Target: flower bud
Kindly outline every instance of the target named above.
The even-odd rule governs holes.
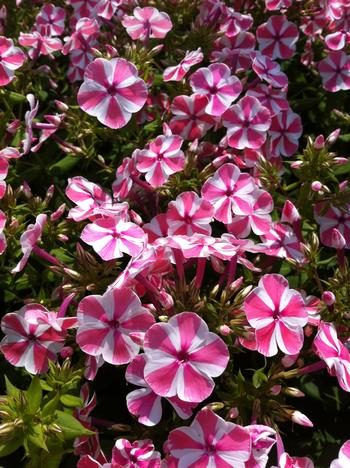
[[[297,388],[293,387],[287,387],[284,389],[284,393],[290,396],[299,398],[300,397],[304,397],[305,395],[302,391]]]
[[[320,192],[322,190],[323,186],[323,184],[319,181],[313,181],[311,184],[311,189],[315,192]]]
[[[68,241],[69,241],[69,237],[67,235],[63,234],[59,234],[58,233],[57,238],[60,242],[64,242],[64,243]]]
[[[341,130],[340,128],[339,128],[335,130],[327,137],[326,142],[328,145],[332,145],[338,138],[340,134]]]
[[[239,415],[239,411],[237,407],[232,407],[229,411],[228,417],[231,419],[234,419],[238,417]]]
[[[349,160],[347,159],[349,158],[341,157],[334,157],[332,161],[338,165],[343,165],[347,164]]]
[[[229,335],[234,332],[229,328],[230,327],[224,324],[219,327],[219,331],[222,336],[227,336]]]
[[[15,134],[19,128],[21,123],[19,119],[15,119],[15,120],[9,123],[8,123],[6,128],[7,132],[11,134]]]
[[[118,56],[119,55],[117,49],[109,44],[106,44],[105,47],[107,53],[110,58],[114,58]]]
[[[309,418],[299,411],[296,410],[291,413],[291,420],[296,423],[303,426],[309,427],[313,427],[313,424]]]
[[[32,198],[32,192],[29,185],[26,181],[23,181],[22,185],[22,189],[23,193],[27,199]]]
[[[301,217],[297,209],[294,204],[291,201],[287,200],[286,201],[283,208],[281,218],[281,222],[287,222],[291,224],[296,223],[294,222],[300,221]]]
[[[324,303],[328,306],[332,306],[335,303],[336,299],[334,293],[330,291],[324,291],[322,295],[322,299]]]
[[[272,388],[271,386],[270,393],[275,396],[280,394],[281,390],[282,390],[282,386],[280,385],[274,385]]]
[[[303,161],[295,161],[291,163],[290,167],[294,169],[300,169],[303,165]]]
[[[345,239],[338,229],[334,228],[333,228],[331,236],[331,247],[332,247],[338,250],[344,249],[346,243]]]
[[[143,221],[140,215],[133,210],[131,208],[129,211],[130,220],[136,224],[138,225],[142,225],[143,223]]]
[[[63,102],[59,100],[55,100],[54,103],[55,101],[56,108],[60,111],[65,113],[66,112],[69,110],[69,106]]]
[[[157,318],[162,322],[168,322],[169,318],[169,317],[165,315],[162,315]]]
[[[50,215],[50,220],[53,221],[57,221],[63,214],[65,210],[66,206],[66,204],[64,203],[62,204],[61,204],[57,210]]]
[[[167,309],[171,309],[174,305],[174,301],[171,295],[165,291],[163,290],[159,292],[158,298],[161,305],[167,310]]]
[[[282,358],[281,362],[284,367],[287,368],[291,367],[297,360],[299,355],[299,354],[295,354],[297,355],[286,355]]]
[[[60,353],[60,356],[64,359],[71,357],[73,355],[73,351],[72,347],[68,346],[64,346],[66,347],[63,347]]]
[[[325,140],[323,135],[318,135],[315,140],[314,143],[314,148],[318,150],[323,149],[325,146]]]

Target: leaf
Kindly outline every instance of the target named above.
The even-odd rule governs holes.
[[[17,434],[15,439],[8,441],[9,440],[4,441],[0,441],[0,457],[4,457],[14,452],[21,446],[23,441],[21,437],[17,436],[19,435]]]
[[[27,394],[29,409],[34,412],[40,407],[42,399],[42,390],[40,380],[38,376],[34,376],[28,389],[26,393],[28,393]]]
[[[65,440],[71,439],[85,435],[92,435],[95,433],[85,428],[74,416],[69,414],[62,411],[57,410],[55,413],[56,417],[56,422],[62,430],[63,435]]]
[[[254,372],[252,379],[253,386],[256,388],[258,388],[264,383],[268,380],[267,376],[263,373],[261,369],[259,369]]]
[[[67,156],[55,163],[49,167],[49,173],[53,175],[60,175],[69,173],[78,163],[79,165],[80,159],[77,157]]]
[[[7,395],[12,396],[17,396],[20,394],[20,390],[15,387],[10,381],[5,374],[5,382]]]
[[[51,397],[47,403],[46,402],[42,409],[42,415],[43,417],[47,416],[52,415],[54,414],[57,408],[59,403],[59,399],[60,399],[58,394],[56,394],[52,399]]]
[[[69,407],[75,408],[76,407],[81,407],[83,406],[83,402],[82,399],[76,396],[68,394],[65,394],[60,397],[60,399],[61,403],[66,406]]]
[[[29,442],[28,446],[33,445],[37,447],[46,451],[48,451],[48,449],[45,440],[45,436],[44,434],[42,425],[37,424],[39,425],[33,425],[30,430],[30,432],[26,434],[27,443],[28,442]]]

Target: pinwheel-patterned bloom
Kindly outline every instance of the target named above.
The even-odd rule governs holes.
[[[60,39],[56,37],[52,37],[44,33],[40,33],[39,31],[34,31],[30,33],[20,33],[19,40],[19,44],[25,47],[29,47],[28,55],[33,59],[34,59],[42,55],[46,56],[51,54],[62,49],[62,43]]]
[[[190,236],[194,233],[207,234],[211,234],[211,230],[210,223],[212,219],[214,209],[208,201],[202,199],[194,192],[184,192],[178,196],[175,201],[170,202],[167,213],[168,235],[186,235]]]
[[[25,60],[25,55],[21,49],[14,46],[13,40],[2,36],[0,36],[0,86],[5,86],[13,80],[14,76],[14,71],[21,67]]]
[[[87,66],[84,76],[84,82],[79,89],[77,99],[81,108],[90,115],[94,116],[103,124],[111,128],[116,129],[120,128],[126,125],[131,118],[132,114],[137,112],[142,108],[146,101],[147,97],[147,89],[144,81],[138,77],[138,73],[136,68],[133,64],[122,58],[116,58],[109,60],[98,58]]]
[[[1,322],[1,329],[6,336],[1,340],[0,348],[6,359],[13,365],[19,367],[24,367],[29,372],[33,374],[44,373],[48,368],[48,360],[56,360],[58,354],[64,345],[65,336],[67,327],[72,325],[71,319],[64,323],[68,319],[56,319],[56,314],[48,312],[45,307],[39,304],[28,304],[16,312],[7,314],[3,318]]]
[[[215,118],[207,114],[205,109],[208,103],[208,98],[204,95],[195,94],[191,96],[180,95],[182,96],[176,96],[171,106],[171,111],[174,115],[169,124],[170,128],[174,134],[180,135],[184,139],[192,140],[203,137],[207,132],[215,123]]]
[[[292,4],[292,0],[265,0],[266,9],[271,11],[275,10],[279,10],[283,8],[289,8]]]
[[[145,173],[145,178],[148,183],[154,187],[159,187],[165,183],[171,175],[182,170],[185,162],[185,157],[183,151],[180,149],[184,140],[179,135],[160,135],[150,143],[148,148],[142,150],[137,153],[137,168],[141,173]]]
[[[144,348],[146,360],[146,365],[144,371],[144,377],[147,383],[156,394],[167,397],[178,396],[181,400],[189,402],[201,402],[211,394],[214,388],[214,382],[212,378],[220,376],[226,368],[229,358],[227,346],[217,335],[209,331],[207,325],[197,314],[190,312],[183,312],[170,318],[167,323],[156,323],[145,333]]]
[[[100,16],[108,20],[112,18],[116,11],[119,5],[120,6],[123,2],[123,0],[99,0],[98,5],[97,12],[98,16]]]
[[[273,86],[277,88],[284,88],[288,83],[288,79],[286,75],[282,72],[279,64],[268,57],[264,55],[259,52],[253,52],[251,55],[253,59],[252,66],[254,72],[258,75],[260,79],[265,81]]]
[[[126,288],[108,290],[103,296],[97,295],[87,296],[80,301],[77,314],[79,328],[77,332],[77,342],[83,351],[87,354],[94,356],[102,356],[105,361],[116,365],[127,364],[139,353],[139,346],[131,338],[129,334],[139,332],[145,332],[155,321],[153,316],[147,309],[143,307],[139,298],[134,292]]]
[[[346,90],[350,89],[350,56],[342,51],[331,51],[327,57],[321,60],[318,64],[318,69],[322,78],[323,86],[326,90],[332,92],[336,92],[340,90]]]
[[[320,227],[320,237],[323,244],[329,247],[334,247],[333,234],[333,230],[336,228],[343,237],[345,241],[345,248],[350,249],[350,206],[348,205],[346,210],[341,210],[338,208],[331,205],[328,209],[323,203],[318,203],[315,207],[315,218]]]
[[[330,374],[337,377],[339,384],[345,391],[350,392],[350,354],[348,350],[340,340],[338,339],[336,330],[333,324],[324,322],[321,322],[313,344],[318,355],[322,359],[323,359],[327,366]]]
[[[244,309],[246,313],[249,324],[255,329],[258,351],[265,356],[271,356],[276,355],[279,349],[286,354],[291,355],[297,354],[300,350],[303,344],[303,328],[306,324],[308,320],[308,315],[306,311],[304,301],[300,293],[295,290],[289,288],[288,282],[283,276],[276,274],[267,274],[262,277],[258,284],[244,301]]]
[[[287,20],[286,16],[282,15],[280,16],[271,16],[266,23],[261,24],[257,29],[257,39],[259,44],[259,48],[262,53],[274,59],[280,58],[281,59],[286,59],[291,58],[294,54],[297,40],[299,36],[298,29],[295,24]]]
[[[350,464],[350,440],[347,440],[341,447],[339,453],[339,457],[331,462],[330,468],[347,468]]]
[[[301,262],[305,260],[305,254],[303,253],[301,243],[296,236],[293,229],[289,226],[278,223],[273,223],[271,227],[270,231],[261,236],[263,243],[261,246],[261,251],[268,255],[284,258],[291,258]]]
[[[245,96],[236,104],[231,106],[223,115],[223,124],[227,129],[227,140],[229,145],[234,148],[241,149],[248,148],[255,149],[260,148],[266,139],[266,133],[270,126],[271,122],[271,118],[269,110],[260,104],[259,100],[252,96]]]
[[[120,219],[119,220],[114,217],[103,217],[86,226],[81,233],[81,239],[89,245],[99,254],[102,259],[106,261],[122,257],[124,253],[134,257],[140,253],[144,247],[146,242],[146,235],[142,229],[136,224]]]
[[[219,258],[223,260],[229,260],[236,254],[238,249],[227,240],[223,238],[215,238],[211,236],[196,233],[191,236],[181,235],[173,236],[169,239],[169,243],[172,247],[181,249],[182,253],[185,258],[207,258],[212,257]]]
[[[246,31],[251,27],[253,23],[253,19],[251,15],[245,15],[240,13],[236,11],[232,8],[226,8],[225,15],[220,22],[220,30],[228,37],[235,37],[240,33]]]
[[[138,417],[138,421],[144,425],[151,426],[158,424],[162,416],[162,408],[161,397],[156,394],[149,386],[144,379],[144,368],[146,363],[145,354],[138,354],[128,366],[125,377],[128,382],[138,386],[143,387],[129,393],[126,398],[127,402],[127,407],[131,414]],[[192,409],[197,405],[194,403],[184,402],[176,396],[167,399],[181,419],[188,419],[192,414]]]
[[[185,57],[181,61],[178,65],[174,66],[168,67],[164,70],[163,77],[163,81],[181,81],[190,69],[193,66],[199,63],[203,60],[203,54],[200,47],[196,51],[186,51]]]
[[[141,7],[136,7],[133,12],[133,16],[123,16],[122,23],[130,37],[134,40],[139,39],[143,41],[152,38],[158,38],[156,39],[164,38],[172,28],[172,23],[168,14],[164,12],[160,12],[155,8],[151,7],[139,8]]]
[[[281,112],[272,117],[271,126],[268,132],[271,139],[272,152],[276,155],[288,156],[292,156],[296,151],[298,149],[299,139],[302,134],[302,125],[300,116],[289,109]]]
[[[212,64],[207,68],[201,68],[192,75],[190,79],[190,85],[193,91],[198,94],[205,94],[208,98],[208,103],[205,110],[209,115],[220,116],[228,109],[231,104],[239,95],[242,91],[242,85],[239,79],[231,74],[230,68],[221,62],[216,64]]]
[[[245,468],[265,468],[268,461],[268,455],[271,449],[276,442],[275,439],[276,431],[271,428],[270,427],[258,424],[253,424],[255,425],[246,426],[245,429],[248,430],[252,440],[252,448],[251,455],[249,459],[245,464]]]
[[[232,223],[228,225],[228,231],[236,236],[241,238],[249,235],[251,230],[258,235],[266,234],[269,230],[271,225],[271,217],[269,214],[273,209],[273,200],[270,194],[263,190],[257,189],[253,194],[254,202],[251,206],[251,210],[249,214],[234,217]]]
[[[238,215],[243,215],[251,213],[251,207],[254,202],[253,193],[256,187],[252,178],[249,174],[241,173],[238,167],[232,164],[224,164],[215,172],[214,176],[210,177],[205,183],[202,188],[202,197],[213,205],[214,209],[214,218],[226,224],[232,223],[233,218],[233,214]]]
[[[23,255],[22,259],[19,262],[16,267],[11,270],[11,273],[17,273],[23,270],[28,260],[30,255],[36,244],[41,238],[42,232],[47,220],[47,214],[39,214],[36,218],[35,224],[29,224],[25,232],[21,235],[20,240],[21,248]]]
[[[260,103],[270,111],[271,116],[278,114],[282,111],[285,111],[289,109],[289,104],[287,99],[286,92],[280,89],[275,89],[270,85],[259,84],[254,88],[247,91],[246,95],[256,97],[260,102]]]
[[[174,466],[192,468],[198,467],[237,468],[245,468],[245,462],[249,459],[251,452],[251,438],[248,430],[231,422],[226,421],[209,409],[203,409],[198,413],[190,426],[186,426],[180,427],[170,432],[166,446],[171,455],[177,461]]]
[[[279,468],[314,468],[314,464],[310,458],[306,457],[294,457],[290,456],[287,452],[283,452],[279,459]]]
[[[54,6],[53,4],[44,4],[36,18],[36,25],[39,31],[46,31],[46,34],[50,36],[58,36],[62,34],[64,30],[65,15],[65,11],[63,8]]]

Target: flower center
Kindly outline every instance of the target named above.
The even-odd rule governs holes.
[[[206,448],[206,450],[209,455],[213,455],[216,451],[216,449],[214,445],[210,444],[208,444]]]
[[[233,193],[232,189],[227,189],[225,193],[225,194],[227,197],[231,197],[233,194]]]
[[[192,222],[192,217],[188,215],[185,215],[184,218],[184,222],[187,224],[191,224]]]
[[[273,318],[275,321],[279,320],[280,316],[279,310],[275,310],[273,313]]]
[[[210,90],[210,94],[215,94],[219,91],[218,90],[216,86],[212,86],[211,88],[210,86],[209,92]]]
[[[27,336],[28,340],[32,342],[36,342],[37,341],[37,337],[33,334],[32,333]]]
[[[112,96],[115,96],[117,93],[117,89],[115,85],[110,85],[107,89],[108,94]]]
[[[180,351],[177,356],[178,361],[181,363],[187,363],[189,359],[189,357],[188,353],[184,351]]]
[[[113,319],[109,321],[108,324],[110,327],[111,328],[115,329],[119,328],[120,324],[118,320],[114,319]]]

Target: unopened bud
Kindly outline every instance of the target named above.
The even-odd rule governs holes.
[[[319,181],[313,181],[311,184],[311,189],[315,192],[320,192],[322,190],[323,186],[323,184]]]
[[[303,161],[295,161],[293,162],[292,162],[290,167],[294,169],[300,169],[303,165]]]
[[[32,192],[29,185],[26,181],[23,181],[22,186],[22,191],[26,198],[32,198]]]
[[[114,58],[118,56],[119,55],[117,49],[114,47],[108,44],[106,44],[105,47],[107,53],[110,58]]]
[[[162,322],[168,322],[169,318],[169,317],[165,315],[162,315],[157,318]]]
[[[66,347],[63,347],[60,353],[60,356],[64,359],[71,357],[73,355],[73,351],[72,347],[68,346],[64,346]]]
[[[66,112],[69,110],[69,106],[63,102],[58,100],[53,101],[55,102],[56,108],[60,111],[65,113]]]
[[[224,324],[219,327],[219,331],[222,336],[227,336],[234,332],[231,330],[229,326]]]
[[[345,245],[346,245],[346,241],[344,237],[338,229],[334,228],[332,229],[331,238],[331,247],[332,247],[338,250],[344,249]]]
[[[270,393],[275,396],[279,395],[281,391],[282,387],[281,385],[275,385],[270,388]]]
[[[324,303],[328,306],[332,306],[335,303],[336,299],[336,298],[333,292],[329,291],[324,291],[322,294],[322,299]]]
[[[65,210],[66,206],[66,204],[64,203],[62,204],[61,204],[57,210],[50,215],[50,220],[53,221],[57,221],[63,214]]]
[[[332,161],[338,165],[344,165],[348,163],[349,162],[348,158],[342,157],[334,157]]]
[[[229,414],[228,415],[230,419],[234,419],[238,417],[239,415],[239,411],[237,407],[233,407],[229,410]]]
[[[69,237],[67,235],[63,234],[59,234],[58,233],[57,238],[60,242],[64,242],[64,243],[68,241],[69,241]]]
[[[299,411],[293,411],[290,416],[292,421],[296,423],[297,424],[307,427],[313,427],[313,424],[311,420],[305,415]]]
[[[340,128],[339,128],[335,130],[327,137],[326,142],[328,145],[332,145],[338,138],[340,134],[341,130]]]
[[[208,409],[209,409],[215,412],[220,410],[224,407],[224,403],[222,402],[214,402],[210,403],[203,408]]]
[[[293,387],[287,387],[284,389],[284,393],[290,396],[299,398],[300,397],[304,397],[305,395],[302,391],[297,388]]]
[[[167,310],[167,309],[171,309],[174,305],[174,301],[171,295],[165,291],[163,290],[159,292],[158,298],[161,305]]]
[[[138,225],[142,225],[143,223],[143,221],[140,215],[133,210],[131,208],[129,211],[130,220],[136,224]]]
[[[318,150],[323,149],[325,145],[325,140],[323,135],[318,135],[315,140],[314,143],[314,148]]]

